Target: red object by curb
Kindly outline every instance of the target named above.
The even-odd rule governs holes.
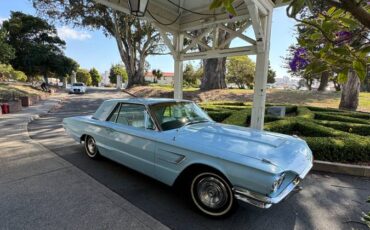
[[[4,114],[8,114],[9,112],[9,104],[8,103],[4,103],[1,105],[2,113]]]

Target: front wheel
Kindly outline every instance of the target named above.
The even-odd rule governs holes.
[[[230,214],[234,211],[237,206],[233,195],[231,187],[224,177],[219,174],[215,172],[202,172],[197,174],[192,178],[190,186],[190,192],[192,201],[196,208],[204,214],[214,217],[222,217],[226,216]]]
[[[97,147],[96,142],[94,138],[90,136],[86,136],[85,141],[85,151],[88,157],[93,158],[91,159],[96,159],[100,157]]]

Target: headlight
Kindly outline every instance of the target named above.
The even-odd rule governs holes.
[[[273,183],[272,188],[272,193],[277,191],[279,189],[285,178],[285,173],[283,173],[278,177],[277,177]]]

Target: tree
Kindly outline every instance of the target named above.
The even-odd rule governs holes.
[[[19,12],[12,12],[9,20],[3,22],[3,27],[7,33],[7,41],[15,50],[15,58],[10,61],[10,62],[15,69],[25,72],[28,76],[33,77],[37,75],[42,75],[47,83],[48,74],[53,74],[57,72],[60,64],[60,58],[64,57],[62,50],[66,43],[58,37],[55,27],[40,18],[29,15]]]
[[[0,30],[0,64],[9,64],[10,60],[14,59],[15,57],[15,51],[13,47],[7,43],[7,35],[5,30],[1,27]]]
[[[3,81],[11,79],[18,81],[27,81],[27,76],[21,71],[14,70],[12,66],[8,64],[0,64],[0,81]]]
[[[235,83],[238,87],[239,88],[245,88],[245,85],[252,89],[255,72],[255,64],[249,57],[245,56],[237,56],[235,57],[231,57],[228,59],[227,66],[227,81],[230,83]]]
[[[349,12],[352,18],[356,19],[358,22],[368,29],[370,29],[370,15],[369,11],[370,7],[369,6],[368,1],[348,0],[325,0],[325,5],[339,9],[344,12]],[[303,10],[307,8],[313,13],[317,13],[317,10],[315,10],[315,4],[319,0],[296,0],[291,2],[287,9],[287,15],[292,18],[297,19],[297,15]],[[288,2],[288,0],[283,1]]]
[[[226,57],[221,58],[212,58],[203,60],[203,72],[204,74],[201,80],[200,90],[222,89],[227,87],[225,78],[226,74]],[[218,44],[224,44],[221,48],[229,48],[231,42],[224,43],[230,38],[231,34],[224,30],[219,30],[218,35]],[[226,28],[227,26],[231,30],[235,30],[245,25],[248,21],[241,21],[237,22],[225,23]],[[210,36],[206,36],[201,40],[205,44],[209,44],[212,40]],[[195,35],[199,35],[203,33],[205,29],[195,31]],[[197,48],[201,51],[205,51],[205,48],[200,45]]]
[[[84,69],[78,69],[76,73],[76,78],[77,82],[82,82],[86,84],[88,86],[92,85],[92,78],[88,70]]]
[[[19,71],[15,70],[11,72],[11,74],[14,80],[19,81],[25,82],[27,81],[27,77],[25,73],[21,71]]]
[[[54,72],[53,74],[55,78],[59,78],[62,82],[63,80],[63,79],[69,76],[71,76],[72,72],[77,72],[77,71],[79,68],[79,64],[74,60],[70,58],[63,55],[57,55],[56,58],[57,59],[53,62],[54,66],[53,65]]]
[[[48,0],[33,0],[33,4],[39,13],[52,19],[60,20],[61,19],[67,22],[72,22],[77,26],[79,26],[96,29],[102,29],[107,36],[113,36],[116,40],[119,51],[122,61],[125,65],[128,77],[128,81],[127,88],[145,83],[144,73],[145,71],[145,61],[148,55],[157,54],[162,52],[164,47],[161,43],[159,32],[154,29],[150,22],[114,10],[91,0],[72,1],[56,0],[52,1]]]
[[[102,76],[99,73],[97,69],[93,68],[92,68],[89,73],[90,73],[90,74],[92,81],[92,85],[95,86],[99,86],[99,84],[102,80]]]
[[[274,83],[275,83],[276,72],[272,69],[270,63],[269,64],[268,68],[267,83],[273,84]]]
[[[117,82],[117,77],[118,75],[122,77],[122,81],[125,82],[128,80],[128,76],[126,71],[124,67],[120,64],[115,64],[117,65],[112,65],[110,69],[109,79],[112,84],[116,84]]]
[[[163,76],[163,74],[161,70],[159,69],[155,69],[151,71],[153,72],[152,73],[155,78],[154,81],[154,83],[157,83],[159,78],[160,80]]]
[[[299,15],[306,7],[313,13],[318,12],[317,7],[323,4],[340,9],[343,11],[348,12],[359,22],[364,26],[370,29],[370,17],[369,6],[368,1],[348,0],[329,0],[325,1],[317,0],[282,0],[286,3],[290,3],[287,9],[287,14],[288,16],[296,19],[297,15]],[[232,4],[236,0],[213,0],[210,5],[210,9],[224,8],[228,12],[232,15],[236,16],[236,12]]]
[[[185,69],[183,73],[183,82],[185,86],[192,87],[197,87],[199,86],[198,82],[199,82],[203,75],[203,68],[201,67],[197,69],[195,69],[193,65],[189,63],[185,67]]]
[[[359,88],[354,76],[358,77],[359,81],[364,79],[366,75],[367,54],[369,53],[368,38],[368,30],[364,30],[362,26],[352,18],[350,14],[340,9],[330,8],[324,15],[320,14],[315,18],[305,19],[305,23],[299,25],[303,28],[299,32],[300,34],[298,42],[301,47],[296,49],[294,57],[290,63],[291,70],[304,69],[305,74],[325,74],[328,72],[338,73],[335,80],[343,84],[343,87],[340,106],[342,109],[355,110],[358,104],[358,94]]]
[[[359,101],[358,99],[360,90],[360,80],[356,74],[356,72],[352,70],[349,70],[347,80],[345,84],[343,84],[341,98],[339,107],[340,109],[351,110],[355,111],[357,109]]]

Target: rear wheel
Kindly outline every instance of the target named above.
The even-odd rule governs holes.
[[[234,211],[237,206],[233,195],[231,187],[224,177],[218,173],[211,171],[204,171],[196,174],[191,180],[190,187],[190,191],[191,199],[196,208],[204,214],[214,217],[222,217],[226,216],[230,214]]]
[[[95,139],[93,137],[86,135],[85,140],[85,151],[88,157],[93,158],[91,159],[96,159],[100,156],[98,151]]]

